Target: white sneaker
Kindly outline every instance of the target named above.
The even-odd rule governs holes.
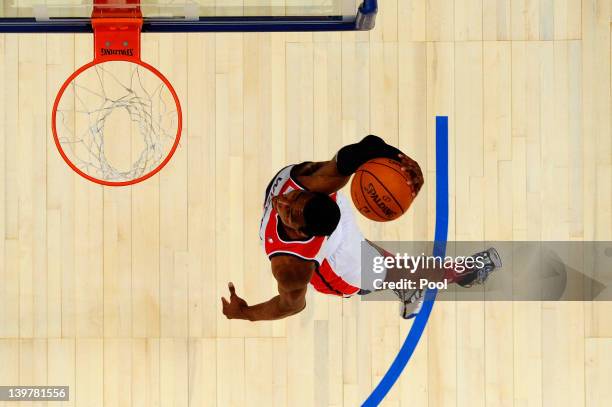
[[[410,319],[416,316],[422,307],[424,299],[424,290],[414,289],[412,290],[392,290],[398,297],[400,304],[399,311],[400,309],[400,316],[404,319]]]

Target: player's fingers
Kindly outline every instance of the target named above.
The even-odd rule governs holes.
[[[412,169],[408,168],[403,171],[405,172],[410,176],[411,180],[417,183],[419,182],[419,181],[422,177],[416,172]]]
[[[416,184],[417,183],[420,181],[421,177],[421,176],[418,172],[413,169],[410,169],[409,172],[410,173],[412,177]]]
[[[402,170],[408,174],[408,176],[406,179],[406,181],[407,185],[411,186],[418,187],[418,183],[419,183],[418,179],[413,172],[406,169],[404,169]]]
[[[404,154],[398,154],[398,156],[402,162],[409,163],[415,163],[417,162],[408,156]]]
[[[223,296],[222,299],[222,313],[225,315],[227,319],[231,319],[230,315],[229,314],[229,303]]]
[[[411,181],[416,181],[418,182],[421,177],[417,171],[416,172],[414,168],[407,166],[409,167],[401,167],[401,169],[402,171],[407,173],[410,175]]]
[[[419,163],[413,162],[415,161],[410,162],[406,161],[404,161],[400,164],[402,164],[402,170],[407,171],[413,172],[417,173],[420,172],[420,168],[418,164]]]
[[[410,176],[407,180],[407,184],[411,186],[415,186],[418,190],[424,182],[423,176],[420,167],[416,161],[407,156],[403,154],[398,154],[402,164],[401,170],[409,174]],[[417,194],[413,193],[413,198]]]
[[[231,281],[230,283],[229,281],[228,286],[231,296],[235,296],[236,295],[235,288],[234,284]]]
[[[414,177],[415,174],[413,168],[412,168],[408,166],[404,166],[400,168],[402,171],[407,173],[413,177]]]
[[[420,171],[420,167],[416,161],[412,160],[402,163],[408,168],[416,172]]]
[[[410,184],[413,188],[414,190],[412,195],[414,198],[421,188],[423,184],[423,179],[415,176],[413,176],[413,180]]]

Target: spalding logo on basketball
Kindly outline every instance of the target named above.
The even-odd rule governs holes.
[[[397,161],[385,158],[378,158],[369,161],[358,168],[354,175],[351,185],[351,194],[353,202],[361,214],[372,220],[382,222],[396,219],[406,212],[413,200],[413,189],[409,183],[409,175],[401,169],[401,164]]]

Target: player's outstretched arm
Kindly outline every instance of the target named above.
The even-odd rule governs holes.
[[[324,162],[312,162],[300,164],[297,169],[297,178],[305,187],[314,192],[333,193],[344,187],[353,173],[364,163],[374,158],[389,158],[402,163],[402,170],[410,174],[410,183],[414,186],[415,194],[419,191],[424,181],[422,172],[417,162],[413,160],[396,148],[385,143],[383,139],[374,135],[369,135],[357,143],[345,146],[339,150],[334,159]]]
[[[304,309],[306,304],[305,298],[308,284],[314,270],[314,264],[283,256],[272,258],[272,271],[278,282],[278,295],[265,302],[250,307],[246,301],[238,296],[232,283],[229,282],[230,300],[222,298],[223,313],[229,319],[241,319],[254,321],[282,319],[298,313]]]

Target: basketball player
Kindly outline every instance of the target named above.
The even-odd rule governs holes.
[[[268,301],[251,306],[237,295],[233,284],[229,282],[230,300],[222,299],[223,314],[230,319],[243,319],[252,321],[281,319],[298,313],[305,308],[308,283],[321,293],[345,297],[372,292],[372,286],[364,287],[361,274],[362,249],[365,257],[390,256],[384,250],[365,240],[356,223],[350,201],[338,191],[347,184],[351,175],[364,163],[375,158],[389,158],[400,162],[413,192],[413,198],[419,193],[424,181],[423,175],[418,163],[377,136],[369,135],[358,143],[342,147],[332,160],[323,162],[307,162],[282,168],[270,182],[266,190],[260,230],[260,237],[271,262],[272,274],[276,278],[279,294]],[[484,282],[496,265],[489,261],[484,269],[466,271],[460,275],[451,270],[427,275],[427,279],[439,281],[443,278],[465,286]],[[394,290],[400,301],[400,312],[403,318],[411,318],[419,311],[423,298],[423,290]],[[387,269],[384,281],[396,281],[400,280],[399,269]],[[409,277],[417,281],[426,275],[427,270],[418,270]],[[492,253],[482,252],[488,259]]]

